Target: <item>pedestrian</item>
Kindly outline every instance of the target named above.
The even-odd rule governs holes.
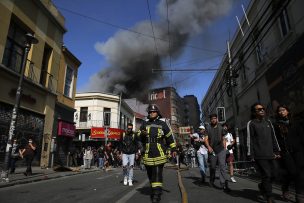
[[[83,156],[84,162],[84,168],[86,169],[90,169],[91,167],[91,162],[93,158],[93,153],[90,146],[88,146],[86,150],[85,148],[84,154],[84,158]]]
[[[234,160],[233,147],[235,144],[235,139],[233,137],[232,133],[230,133],[230,128],[228,124],[226,123],[225,123],[222,125],[224,129],[227,132],[225,136],[226,144],[226,162],[229,166],[229,168],[230,178],[233,183],[236,183],[236,181],[234,177],[234,168],[233,164]]]
[[[36,153],[35,154],[36,148],[36,144],[34,143],[32,138],[29,138],[28,143],[25,147],[25,148],[21,150],[21,158],[25,158],[27,167],[26,171],[24,173],[25,176],[31,176],[32,174],[32,162]]]
[[[78,166],[77,161],[77,154],[75,146],[73,146],[70,151],[69,162],[69,166],[76,167]]]
[[[9,166],[10,174],[14,174],[15,172],[15,164],[20,157],[21,151],[21,150],[16,138],[14,138],[13,141],[12,147],[10,149]]]
[[[100,169],[104,169],[104,162],[105,156],[104,147],[102,146],[100,147],[99,147],[97,151],[98,155],[98,163],[99,163],[98,165]]]
[[[275,179],[277,170],[275,159],[279,158],[280,148],[276,138],[274,129],[272,124],[270,120],[266,119],[266,115],[264,106],[260,103],[256,103],[251,106],[252,119],[247,124],[247,143],[248,151],[247,153],[251,161],[255,161],[261,176],[261,183],[258,184],[258,187],[261,193],[261,198],[265,199],[269,203],[273,203],[272,185],[272,181]]]
[[[224,192],[229,192],[231,191],[228,184],[229,177],[228,177],[226,169],[226,152],[225,148],[226,142],[225,138],[226,132],[221,125],[219,125],[218,121],[217,114],[212,114],[209,116],[210,120],[210,124],[206,129],[206,137],[205,142],[208,149],[208,151],[211,155],[210,156],[210,178],[209,183],[211,187],[215,187],[214,186],[216,167],[217,162],[218,162],[219,168],[219,176],[221,188],[222,188]]]
[[[174,159],[176,156],[176,144],[170,125],[166,119],[162,118],[158,107],[154,104],[150,104],[147,109],[148,114],[147,119],[140,128],[139,132],[140,138],[142,142],[145,147],[145,152],[143,158],[144,162],[147,172],[148,177],[150,181],[152,191],[151,196],[151,201],[155,203],[159,202],[161,199],[162,190],[163,182],[163,169],[164,165],[167,161],[167,158],[165,154],[166,148],[171,148],[172,156]]]
[[[193,146],[192,143],[189,148],[190,162],[191,160],[190,164],[191,162],[191,168],[195,168],[196,166],[196,151]]]
[[[193,135],[192,136],[194,140],[194,146],[198,147],[197,148],[197,157],[199,165],[199,168],[201,176],[201,182],[204,183],[205,183],[206,172],[208,167],[208,162],[207,164],[208,158],[208,150],[206,146],[205,141],[206,135],[205,137],[206,132],[205,128],[202,124],[200,127],[199,125],[199,133],[197,133]]]
[[[277,119],[275,125],[274,124],[277,139],[281,150],[279,162],[281,169],[282,173],[280,175],[282,183],[282,198],[286,201],[292,199],[291,194],[289,191],[289,186],[291,182],[295,182],[296,200],[298,202],[304,202],[304,152],[303,148],[304,144],[304,134],[303,130],[300,125],[296,122],[292,118],[289,108],[285,105],[279,105],[276,111],[277,115]]]
[[[127,130],[122,135],[120,149],[122,152],[122,157],[123,177],[123,184],[126,185],[133,186],[133,171],[135,158],[135,154],[141,149],[141,145],[138,137],[134,131],[133,130],[133,124],[128,122],[127,126]]]

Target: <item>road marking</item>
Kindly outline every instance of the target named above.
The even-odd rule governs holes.
[[[136,192],[137,194],[137,189],[141,188],[149,182],[149,181],[147,178],[146,180],[135,188],[125,195],[120,199],[117,201],[115,202],[118,203],[124,203],[128,201]]]
[[[182,193],[182,203],[188,203],[188,196],[184,186],[182,182],[182,180],[181,175],[179,170],[177,170],[178,181],[181,193]]]

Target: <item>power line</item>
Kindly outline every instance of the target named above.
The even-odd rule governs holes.
[[[168,49],[169,53],[169,66],[171,69],[171,43],[170,39],[171,40],[170,36],[170,32],[169,17],[169,13],[168,8],[169,10],[168,1],[169,0],[166,0],[167,18],[168,35],[168,47],[169,51]],[[173,75],[171,71],[171,84],[173,87]]]
[[[175,72],[205,72],[212,71],[216,71],[219,69],[217,68],[205,68],[203,69],[152,69],[152,72],[170,72],[168,71]]]
[[[145,37],[154,38],[154,37],[148,34],[142,33],[125,27],[118,25],[105,21],[92,17],[76,12],[62,7],[56,6],[57,8],[70,13],[87,19],[103,24],[116,28],[140,35]],[[203,51],[208,52],[223,54],[223,51],[208,49],[203,49],[203,48],[188,44],[180,44],[182,45],[186,47],[187,47]],[[155,39],[169,43],[168,42],[166,39],[158,38],[160,37],[155,37]]]
[[[201,63],[208,61],[212,59],[216,59],[217,58],[222,57],[226,54],[219,54],[221,55],[210,56],[212,57],[202,58],[202,57],[186,61],[178,63],[175,63],[172,65],[176,66],[183,65],[183,64],[187,65],[191,65]]]
[[[157,45],[156,41],[155,36],[153,25],[151,15],[150,8],[148,0],[146,0],[147,4],[148,11],[149,15],[150,22],[152,30],[153,38],[155,46],[156,57],[159,58],[158,52]]]
[[[232,59],[232,61],[236,58],[237,58],[242,51],[243,55],[248,54],[245,60],[242,61],[245,61],[250,57],[252,53],[255,49],[249,50],[251,49],[253,45],[255,45],[254,48],[257,46],[254,44],[261,42],[264,38],[269,30],[270,30],[273,25],[276,21],[279,16],[279,15],[277,14],[281,12],[273,12],[265,21],[260,30],[260,33],[262,33],[262,31],[265,31],[263,35],[262,36],[259,40],[253,40],[246,48],[245,53],[243,50],[244,46],[246,46],[246,44],[249,38],[250,38],[254,31],[250,29],[250,31],[248,34],[248,36],[242,44],[240,44],[236,53]],[[264,15],[267,11],[270,6],[271,6],[271,2],[266,8],[261,16],[257,21],[258,22],[254,23],[256,25],[262,20],[265,15]],[[239,62],[235,64],[234,63],[233,68],[237,68],[236,71],[240,70],[241,67],[240,64],[242,62],[238,61]],[[219,88],[221,88],[222,84],[225,80],[221,80],[220,84],[219,84],[215,94],[219,91]],[[289,4],[290,0],[286,1],[288,2],[282,7],[284,8]],[[214,104],[214,100],[213,100],[209,102],[209,107],[213,102]],[[268,24],[269,26],[268,29],[266,31],[264,29]],[[264,7],[267,4],[263,4]],[[270,25],[269,24],[270,22],[272,23]],[[264,9],[260,9],[260,11],[262,10]],[[272,22],[270,21],[272,20],[273,20]],[[226,90],[228,88],[227,86]]]

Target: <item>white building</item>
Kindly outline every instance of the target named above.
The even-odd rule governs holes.
[[[84,93],[77,93],[75,99],[75,107],[76,111],[74,115],[74,121],[76,124],[76,129],[79,135],[79,140],[100,140],[104,140],[104,134],[108,128],[109,129],[108,136],[109,140],[118,138],[118,133],[122,130],[126,129],[127,123],[135,124],[135,120],[134,113],[130,107],[121,99],[120,95],[111,94],[107,93],[93,92],[86,92]],[[99,132],[96,134],[93,132]]]

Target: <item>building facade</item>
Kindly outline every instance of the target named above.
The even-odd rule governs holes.
[[[86,92],[88,93],[76,93],[75,106],[76,111],[74,115],[74,121],[76,124],[76,128],[78,137],[76,137],[75,142],[79,146],[85,146],[90,145],[95,146],[103,144],[109,141],[117,141],[120,137],[121,132],[126,129],[128,123],[135,124],[135,120],[134,113],[124,100],[122,100],[120,95],[111,94],[107,93],[92,93]]]
[[[231,60],[232,62],[229,64],[228,54],[223,58],[221,66],[214,78],[212,83],[201,104],[204,121],[208,121],[207,116],[216,111],[216,107],[225,107],[226,119],[231,125],[236,127],[239,134],[240,156],[244,158],[246,153],[246,124],[250,118],[250,106],[256,102],[260,102],[265,105],[267,112],[270,117],[274,116],[276,107],[280,104],[287,104],[291,109],[295,118],[303,121],[304,113],[304,91],[303,87],[304,69],[304,16],[301,8],[304,6],[304,2],[300,0],[291,0],[289,1],[251,1],[246,11],[247,19],[244,17],[241,23],[243,34],[239,29],[235,34],[234,38],[230,44]]]
[[[185,113],[184,102],[182,98],[177,93],[175,88],[171,87],[163,87],[165,88],[151,89],[148,98],[150,103],[156,104],[160,109],[160,110],[162,117],[169,119],[171,126],[173,132],[177,139],[179,139],[179,127],[184,126],[185,126]]]
[[[59,71],[58,80],[57,97],[55,105],[54,116],[53,130],[52,137],[50,141],[51,147],[50,155],[54,156],[50,161],[49,165],[56,165],[67,166],[67,157],[71,152],[75,151],[75,147],[73,143],[76,133],[76,129],[74,121],[74,114],[76,110],[74,109],[75,103],[76,86],[78,71],[78,69],[81,63],[64,45],[62,48],[62,56],[60,62]]]
[[[8,135],[8,130],[10,123],[12,111],[16,98],[16,91],[20,77],[22,60],[25,51],[24,48],[25,34],[31,33],[39,40],[38,44],[32,45],[26,61],[21,101],[17,119],[15,136],[22,145],[26,144],[29,137],[32,137],[37,146],[37,154],[33,164],[45,167],[49,166],[51,143],[54,133],[53,129],[56,104],[62,103],[58,99],[58,91],[60,76],[65,73],[60,70],[61,60],[64,51],[62,47],[63,36],[66,31],[64,25],[65,21],[63,17],[49,0],[34,0],[20,1],[4,0],[0,2],[0,72],[0,158],[0,162],[2,162]],[[73,85],[74,88],[76,81],[76,76]]]
[[[131,98],[133,99],[124,99],[124,100],[133,111],[135,115],[135,121],[134,130],[138,131],[144,120],[146,120],[147,116],[147,109],[148,105],[146,104],[144,104],[135,98]]]
[[[185,113],[185,124],[186,126],[190,126],[194,129],[198,129],[198,128],[200,125],[200,108],[198,102],[197,97],[193,95],[187,95],[183,97]]]

